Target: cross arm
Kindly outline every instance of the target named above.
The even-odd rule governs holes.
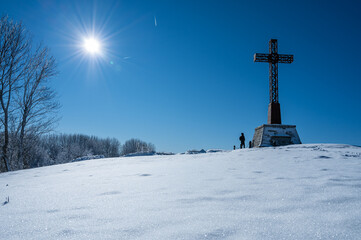
[[[257,53],[255,54],[254,55],[254,62],[269,62],[269,54]]]
[[[279,54],[278,57],[278,62],[281,63],[292,63],[293,61],[293,55],[285,54]]]

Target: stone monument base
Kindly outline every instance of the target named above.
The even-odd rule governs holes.
[[[298,134],[295,125],[272,124],[265,124],[256,128],[255,131],[252,142],[252,147],[261,147],[280,146],[294,144],[301,144],[301,142]]]

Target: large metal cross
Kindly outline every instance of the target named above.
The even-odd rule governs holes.
[[[279,100],[278,95],[278,63],[293,63],[293,55],[285,54],[278,54],[278,50],[277,39],[271,39],[269,42],[269,54],[258,53],[254,54],[254,62],[269,62],[269,85],[270,101],[268,109],[268,124],[281,124],[281,116]]]

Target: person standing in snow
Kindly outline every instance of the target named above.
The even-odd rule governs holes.
[[[241,143],[240,145],[240,149],[242,149],[242,145],[245,149],[245,138],[244,133],[241,133],[241,137],[240,135],[239,139]]]

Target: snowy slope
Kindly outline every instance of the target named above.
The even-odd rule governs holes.
[[[275,148],[251,149],[191,155],[157,156],[150,156],[93,160],[0,174],[0,198],[2,204],[9,195],[9,204],[0,205],[0,239],[176,239],[361,239],[361,148],[343,145],[319,144],[317,145],[297,145]]]

